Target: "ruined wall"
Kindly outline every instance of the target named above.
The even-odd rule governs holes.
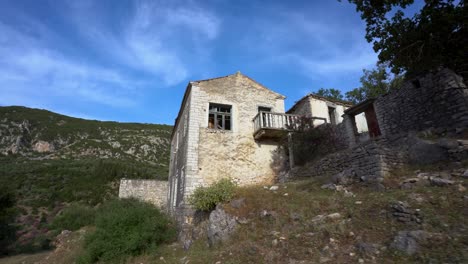
[[[401,150],[397,147],[392,147],[383,138],[378,141],[370,141],[365,144],[330,154],[322,158],[311,162],[301,167],[297,167],[293,171],[295,177],[303,177],[332,176],[346,170],[351,171],[355,174],[358,180],[369,182],[380,182],[390,172],[391,168],[396,167],[401,165],[407,157],[407,153]]]
[[[468,155],[467,149],[463,143],[452,139],[449,145],[446,138],[439,141],[423,140],[418,137],[418,132],[430,130],[439,135],[459,135],[468,128],[468,91],[461,78],[449,70],[443,70],[435,74],[431,73],[404,83],[400,89],[379,97],[373,102],[382,135],[378,138],[364,142],[358,142],[349,117],[345,115],[342,126],[338,126],[338,130],[347,135],[350,148],[326,156],[294,169],[293,174],[297,177],[332,176],[347,170],[353,171],[360,180],[380,182],[392,169],[398,168],[405,164],[416,163],[429,163],[444,160],[460,161]]]
[[[161,208],[166,206],[167,201],[168,183],[167,181],[149,180],[125,179],[121,179],[120,183],[119,192],[119,198],[135,198],[144,201],[149,202]]]
[[[273,155],[279,143],[260,141],[255,141],[253,136],[254,130],[253,119],[257,115],[259,106],[271,108],[272,112],[284,113],[284,97],[265,88],[240,73],[223,78],[210,80],[196,84],[199,89],[198,99],[200,103],[199,108],[198,124],[199,130],[198,155],[198,177],[203,181],[201,185],[208,185],[224,177],[232,178],[241,185],[272,182],[276,175],[272,167]],[[228,131],[208,129],[208,113],[209,103],[214,103],[231,105],[232,129]]]
[[[385,137],[389,138],[406,133],[410,131],[421,131],[429,129],[436,131],[440,134],[446,133],[453,134],[460,133],[468,127],[468,90],[463,81],[463,79],[448,69],[444,69],[435,74],[430,73],[415,79],[405,82],[401,88],[386,95],[378,97],[374,103],[375,108],[381,132]]]
[[[335,107],[335,119],[337,122],[337,124],[341,124],[343,121],[343,116],[344,112],[348,107],[343,105],[312,97],[308,95],[308,97],[298,102],[288,113],[293,114],[300,115],[317,117],[326,118],[327,122],[330,123],[330,119],[328,111],[328,106]],[[360,132],[368,131],[367,124],[363,115],[358,115],[360,116],[356,116],[356,124]],[[315,126],[323,124],[323,120],[315,120],[314,123]]]

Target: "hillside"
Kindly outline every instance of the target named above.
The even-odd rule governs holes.
[[[422,167],[408,167],[395,172],[384,182],[387,187],[384,191],[376,191],[362,183],[356,183],[348,186],[334,185],[334,190],[322,184],[329,181],[325,178],[312,178],[271,186],[254,186],[238,188],[234,200],[221,205],[224,211],[235,219],[235,229],[229,238],[220,244],[210,247],[203,230],[209,225],[207,214],[198,216],[199,227],[187,239],[195,239],[189,249],[185,251],[179,243],[165,244],[158,249],[136,257],[130,258],[125,263],[283,263],[297,264],[328,263],[467,263],[468,258],[467,207],[466,187],[468,174],[468,161],[460,164],[434,164]],[[47,253],[0,259],[1,264],[63,263],[64,258],[71,263],[83,250],[84,236],[91,228],[86,227],[78,231],[62,233],[57,239],[57,248]],[[447,184],[441,184],[440,177],[451,177]],[[414,184],[408,189],[407,182]]]
[[[32,251],[40,247],[47,247],[47,225],[61,209],[71,203],[81,203],[93,206],[118,193],[118,182],[120,178],[128,178],[167,179],[169,158],[169,140],[172,127],[165,125],[110,122],[73,118],[48,111],[16,106],[0,107],[0,186],[10,190],[15,196],[18,214],[17,223],[19,239],[15,247],[21,251]]]

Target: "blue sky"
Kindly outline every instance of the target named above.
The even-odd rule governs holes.
[[[188,81],[223,76],[240,71],[275,91],[287,96],[286,109],[307,93],[322,88],[338,88],[344,92],[359,86],[362,69],[373,67],[378,58],[365,39],[365,25],[352,4],[330,0],[300,1],[238,1],[218,0],[196,1],[73,1],[10,1],[0,0],[0,105],[20,105],[45,109],[81,118],[118,121],[173,124]]]

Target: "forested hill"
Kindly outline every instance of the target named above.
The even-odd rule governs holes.
[[[5,156],[23,157],[36,160],[49,159],[116,159],[134,162],[143,163],[157,170],[159,174],[153,176],[160,178],[166,177],[169,157],[169,140],[172,126],[149,124],[106,122],[74,118],[54,113],[49,111],[16,106],[0,107],[0,153]]]
[[[167,180],[168,172],[171,126],[166,125],[106,122],[73,118],[48,111],[17,106],[0,107],[0,199],[14,199],[17,236],[16,242],[8,242],[9,247],[18,252],[25,252],[43,249],[48,244],[47,239],[51,238],[47,226],[61,209],[75,203],[93,206],[118,195],[119,179],[124,178],[139,178]]]

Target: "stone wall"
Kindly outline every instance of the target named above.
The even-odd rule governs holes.
[[[166,181],[151,180],[129,179],[121,179],[120,183],[119,192],[119,198],[136,198],[140,200],[149,202],[161,208],[165,208],[167,202],[168,182]]]
[[[420,131],[431,129],[439,134],[443,134],[447,133],[453,135],[460,133],[468,128],[468,90],[463,81],[463,79],[447,68],[436,73],[430,73],[420,77],[411,80],[404,83],[401,88],[386,95],[378,97],[374,102],[374,106],[382,135],[390,139],[397,135],[405,134],[411,131]]]
[[[238,73],[224,77],[199,81],[189,82],[175,126],[171,143],[171,160],[169,177],[170,187],[167,201],[169,205],[169,211],[177,217],[186,215],[192,210],[184,201],[190,196],[197,187],[209,185],[222,178],[230,178],[242,185],[271,182],[276,178],[276,173],[272,165],[274,154],[278,146],[278,142],[255,141],[253,135],[254,131],[253,118],[258,114],[258,107],[270,107],[272,112],[284,113],[284,97],[268,89],[246,76]],[[231,130],[219,130],[208,128],[209,103],[231,105]]]
[[[301,167],[296,167],[293,171],[295,177],[306,177],[327,176],[331,177],[346,170],[352,172],[357,179],[370,182],[379,181],[390,172],[390,167],[400,165],[405,156],[399,155],[400,152],[388,146],[383,139],[379,141],[370,141],[365,144],[330,154],[320,159],[315,160]]]
[[[293,169],[293,175],[297,177],[332,176],[345,171],[351,171],[359,180],[379,182],[393,169],[398,168],[405,164],[416,163],[430,163],[445,160],[459,161],[468,156],[468,151],[463,140],[446,139],[436,140],[425,140],[418,137],[425,133],[433,134],[440,136],[462,137],[468,126],[468,91],[461,78],[449,70],[443,70],[435,74],[431,73],[409,81],[405,82],[401,88],[386,95],[379,97],[373,102],[382,136],[362,143],[358,140],[348,115],[344,116],[343,124],[337,129],[348,136],[349,148],[310,162],[304,166]]]
[[[236,74],[230,76],[198,83],[200,91],[198,98],[202,103],[199,111],[201,120],[198,124],[199,132],[198,157],[199,161],[198,168],[198,175],[203,181],[202,185],[209,185],[223,177],[231,178],[241,185],[265,183],[270,183],[275,180],[276,174],[272,167],[273,155],[280,143],[269,141],[256,141],[253,136],[254,130],[253,118],[258,114],[258,107],[266,107],[271,108],[271,112],[284,113],[284,97],[267,89],[249,78],[241,74]],[[232,130],[218,130],[207,128],[209,103],[232,105]]]

